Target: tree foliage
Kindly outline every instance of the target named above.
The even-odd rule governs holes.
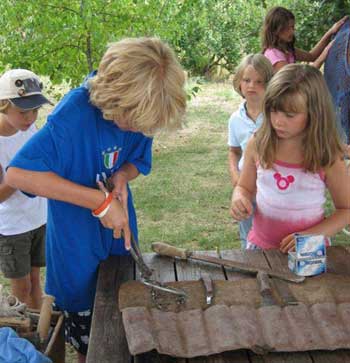
[[[334,21],[350,11],[350,0],[324,0],[320,1],[300,0],[287,0],[281,1],[261,0],[97,0],[2,0],[0,4],[1,17],[0,22],[0,67],[10,66],[29,68],[40,74],[49,75],[54,82],[60,82],[64,79],[70,79],[73,85],[78,84],[88,72],[96,68],[107,44],[127,36],[158,36],[167,41],[173,46],[186,69],[193,75],[206,75],[217,65],[224,67],[231,71],[243,54],[260,51],[260,39],[259,34],[264,16],[268,8],[277,4],[287,7],[295,13],[297,22],[297,46],[306,49],[310,49]]]

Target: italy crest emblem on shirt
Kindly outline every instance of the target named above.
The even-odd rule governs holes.
[[[103,161],[105,168],[110,169],[114,168],[113,167],[117,162],[119,153],[121,149],[117,149],[117,147],[112,148],[114,149],[110,148],[108,149],[102,153]]]

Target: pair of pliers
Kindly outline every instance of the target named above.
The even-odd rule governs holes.
[[[176,295],[183,300],[187,297],[186,293],[182,290],[166,286],[157,281],[151,279],[153,272],[147,265],[144,261],[142,254],[131,230],[130,232],[130,253],[138,268],[140,272],[141,277],[140,281],[147,286],[151,287],[151,288]],[[102,172],[103,182],[107,190],[112,191],[114,186],[110,179],[106,177],[106,175]],[[123,231],[121,231],[121,236],[125,241],[125,236]],[[100,177],[96,180],[99,181]]]
[[[130,253],[138,268],[140,272],[141,277],[140,281],[145,285],[150,287],[154,289],[169,293],[176,295],[184,299],[188,296],[186,294],[183,290],[170,287],[163,284],[155,280],[151,279],[153,272],[147,265],[144,261],[142,254],[132,232],[131,233],[131,242]],[[124,237],[123,232],[121,237]]]

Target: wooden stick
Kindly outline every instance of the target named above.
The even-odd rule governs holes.
[[[47,357],[48,356],[57,337],[64,320],[64,316],[65,315],[61,314],[54,329],[53,333],[49,342],[44,353]]]
[[[31,321],[29,318],[15,317],[0,317],[0,327],[5,327],[3,326],[10,327],[18,328],[29,329],[31,326]]]
[[[54,296],[48,295],[44,295],[42,304],[40,312],[39,322],[38,323],[37,330],[39,334],[41,340],[44,341],[47,339],[50,325],[51,324],[52,306],[52,305],[54,301]]]

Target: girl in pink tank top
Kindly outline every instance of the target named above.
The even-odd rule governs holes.
[[[285,253],[295,248],[294,233],[311,234],[321,234],[329,238],[350,223],[350,177],[344,161],[344,151],[335,126],[335,117],[328,89],[319,70],[311,66],[293,64],[285,67],[273,77],[267,88],[263,106],[264,116],[263,125],[250,140],[246,149],[244,166],[237,186],[232,197],[231,212],[232,218],[241,221],[253,214],[252,201],[256,193],[257,206],[254,215],[252,228],[248,236],[248,248],[258,247],[264,249],[278,248]],[[327,188],[330,192],[335,209],[331,216],[325,217],[324,212],[325,194]]]
[[[295,37],[295,18],[293,12],[283,7],[277,6],[270,9],[265,18],[262,33],[262,53],[270,60],[275,72],[287,64],[295,63],[297,61],[301,61],[312,62],[315,67],[319,68],[326,58],[328,51],[332,44],[331,39],[332,35],[338,31],[345,21],[347,17],[343,18],[333,25],[323,36],[313,49],[307,51],[294,47]]]

